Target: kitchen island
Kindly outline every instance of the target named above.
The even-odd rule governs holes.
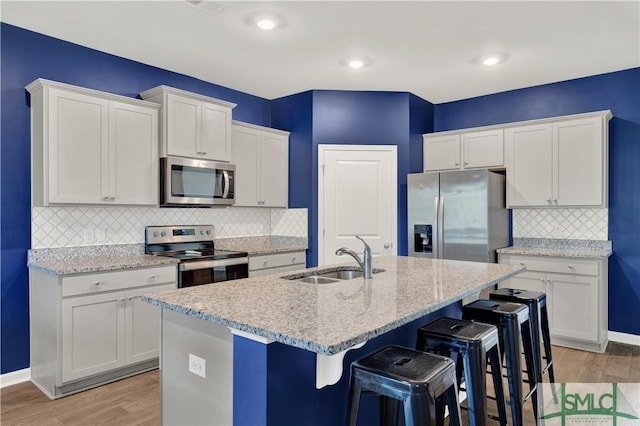
[[[162,424],[285,425],[333,425],[343,423],[346,413],[348,366],[352,361],[386,344],[415,345],[415,330],[431,319],[446,315],[460,317],[460,300],[525,270],[518,266],[391,256],[374,258],[373,267],[385,271],[374,274],[372,279],[357,278],[326,284],[314,284],[280,278],[284,273],[158,293],[147,296],[143,300],[162,308],[161,390]],[[362,416],[372,416],[362,424],[376,424],[375,397],[362,403]],[[299,272],[317,271],[317,267]]]

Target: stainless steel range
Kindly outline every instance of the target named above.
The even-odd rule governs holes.
[[[215,229],[213,225],[200,225],[196,226],[146,226],[145,231],[145,253],[153,255],[171,257],[179,260],[178,288],[188,287],[244,278],[248,278],[248,253],[234,251],[216,250],[214,242],[215,236]]]

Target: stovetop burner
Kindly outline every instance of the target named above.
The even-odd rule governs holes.
[[[176,252],[157,252],[152,254],[174,258],[183,261],[192,261],[218,259],[225,259],[246,257],[248,254],[245,252],[229,251],[225,250],[205,249],[199,250],[188,250]]]

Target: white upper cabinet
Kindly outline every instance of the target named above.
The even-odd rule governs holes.
[[[233,121],[232,160],[236,167],[235,196],[235,206],[288,207],[288,156],[289,132]]]
[[[484,131],[470,132],[449,132],[445,135],[436,133],[423,136],[424,156],[424,172],[482,168],[500,168],[504,166],[504,141],[502,128]]]
[[[507,154],[507,207],[591,206],[600,207],[607,207],[608,163],[608,121],[611,116],[609,111],[599,113],[587,114],[571,118],[563,118],[538,124],[511,127],[505,130]]]
[[[39,79],[26,87],[31,94],[32,175],[32,202],[34,206],[42,206],[60,204],[111,204],[156,205],[158,198],[158,105],[134,99]]]
[[[178,156],[192,158],[199,158],[218,161],[230,161],[231,155],[231,133],[232,111],[236,104],[165,86],[159,86],[139,94],[144,99],[161,104],[161,135],[160,156]]]

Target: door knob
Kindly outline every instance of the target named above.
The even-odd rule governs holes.
[[[389,243],[385,243],[383,247],[386,249],[390,248],[390,244]]]

